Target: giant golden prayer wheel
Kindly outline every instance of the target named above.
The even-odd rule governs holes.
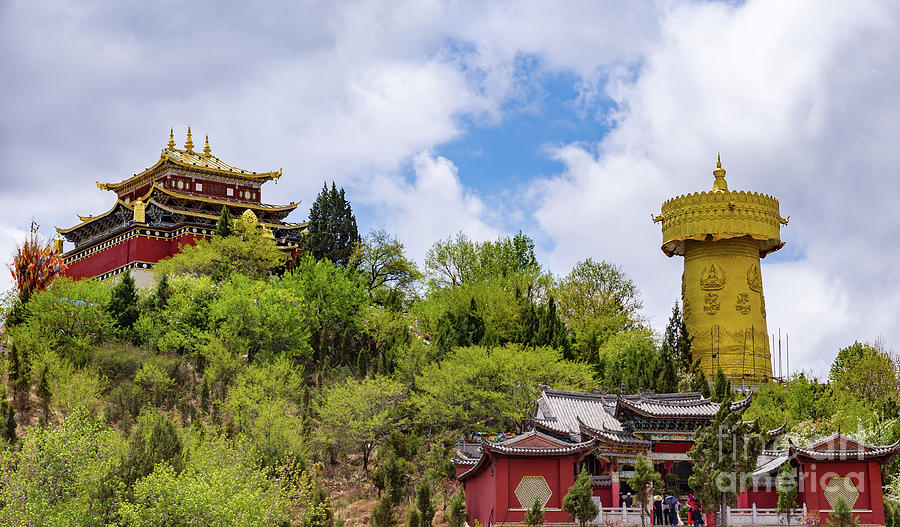
[[[720,367],[732,381],[755,384],[773,376],[766,318],[766,310],[760,263],[766,255],[781,248],[785,244],[780,239],[780,227],[789,221],[780,216],[778,200],[770,196],[751,192],[729,191],[719,158],[714,173],[715,179],[711,191],[687,194],[663,202],[660,215],[653,217],[654,222],[661,222],[663,238],[662,250],[669,257],[677,255],[684,257],[684,271],[682,277],[682,299],[685,324],[693,337],[692,352],[695,361],[699,359],[702,370],[711,378]]]

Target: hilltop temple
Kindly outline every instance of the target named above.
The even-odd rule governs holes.
[[[212,154],[207,136],[202,152],[195,152],[190,127],[183,149],[177,149],[172,130],[167,145],[154,165],[122,181],[114,183],[96,183],[100,189],[115,192],[118,197],[110,210],[94,216],[79,216],[81,223],[69,228],[57,228],[58,233],[74,244],[74,248],[62,254],[67,268],[63,275],[75,278],[109,278],[129,269],[139,286],[150,285],[153,264],[179,252],[182,247],[212,236],[223,207],[227,207],[234,217],[250,212],[285,251],[296,252],[306,223],[291,223],[283,221],[300,203],[277,205],[262,203],[261,188],[264,183],[281,177],[283,171],[254,172],[233,167]],[[62,253],[62,239],[57,237],[57,247]]]
[[[663,251],[667,256],[683,255],[682,296],[684,322],[693,338],[692,353],[707,377],[713,378],[719,369],[735,383],[754,385],[771,378],[773,373],[766,320],[766,308],[760,264],[760,259],[784,246],[780,238],[780,227],[789,221],[780,216],[778,201],[773,197],[752,192],[730,191],[725,178],[726,173],[718,158],[711,191],[683,195],[666,201],[653,221],[662,223]]]

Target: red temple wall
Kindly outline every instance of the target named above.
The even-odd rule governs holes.
[[[612,494],[612,490],[611,486],[593,486],[592,489],[592,495],[599,498],[604,507],[609,507],[613,506]]]
[[[142,235],[132,237],[69,264],[67,270],[62,274],[75,279],[95,277],[133,262],[144,262],[153,263],[178,253],[182,246],[195,244],[197,238],[206,238],[206,236],[191,233],[187,233],[173,239],[156,238]]]
[[[880,465],[875,461],[828,461],[806,462],[802,465],[803,477],[801,498],[806,505],[808,510],[826,511],[832,509],[825,495],[825,488],[832,477],[843,477],[850,476],[860,492],[859,498],[852,508],[864,512],[853,512],[861,524],[870,524],[883,525],[884,520],[882,488]],[[831,518],[828,512],[820,512],[820,516],[824,523]]]
[[[489,466],[483,468],[477,473],[463,482],[466,498],[466,507],[469,524],[473,526],[475,518],[485,527],[495,522],[494,513],[497,496],[495,485],[496,481],[495,471]]]
[[[693,442],[668,442],[656,441],[653,446],[653,451],[661,453],[686,453],[693,446]]]

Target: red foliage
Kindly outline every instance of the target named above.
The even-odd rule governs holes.
[[[46,289],[66,268],[58,252],[53,248],[52,243],[42,247],[34,234],[18,247],[12,264],[9,268],[18,289],[21,301],[27,301],[33,293]]]

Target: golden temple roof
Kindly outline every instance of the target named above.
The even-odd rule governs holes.
[[[131,184],[145,179],[158,168],[168,162],[188,169],[251,180],[261,181],[280,178],[282,174],[282,170],[259,173],[242,169],[229,165],[211,153],[208,142],[208,135],[203,152],[193,152],[193,143],[189,135],[184,150],[175,148],[173,131],[170,131],[170,138],[166,147],[161,152],[160,159],[152,166],[137,174],[118,183],[97,183],[98,188],[105,190],[117,191]]]

